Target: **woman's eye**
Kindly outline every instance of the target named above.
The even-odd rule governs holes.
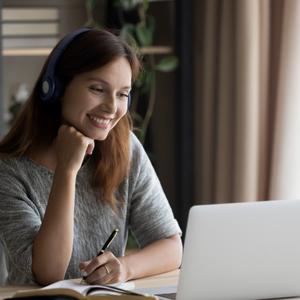
[[[103,93],[104,91],[104,89],[99,87],[92,87],[94,86],[90,87],[90,91],[91,90],[94,92],[99,93]]]
[[[121,93],[120,96],[120,98],[125,99],[123,100],[128,99],[129,95],[130,94],[125,93]]]

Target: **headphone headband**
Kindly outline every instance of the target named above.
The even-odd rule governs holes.
[[[49,59],[47,67],[45,72],[41,80],[39,88],[39,92],[40,98],[43,103],[55,103],[60,96],[63,94],[64,84],[57,78],[55,73],[56,71],[57,64],[60,58],[64,51],[71,42],[79,35],[88,31],[92,30],[92,28],[80,28],[65,36],[59,43],[53,51]],[[129,93],[128,102],[128,107],[130,106],[131,98]]]
[[[52,53],[50,58],[45,72],[42,78],[40,85],[40,92],[39,92],[42,102],[47,103],[51,103],[55,102],[60,95],[62,90],[62,85],[56,77],[55,72],[57,64],[62,54],[68,45],[79,35],[83,33],[92,30],[89,28],[81,28],[72,32],[62,39],[56,47]]]

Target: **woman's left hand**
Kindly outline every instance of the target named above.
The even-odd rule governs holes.
[[[128,276],[127,275],[128,271],[124,263],[124,261],[116,257],[113,253],[109,251],[105,251],[104,253],[100,255],[89,261],[81,262],[79,267],[82,274],[86,275],[85,281],[90,284],[109,284],[123,282],[127,281]]]

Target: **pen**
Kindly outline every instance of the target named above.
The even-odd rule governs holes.
[[[110,245],[118,233],[119,230],[118,229],[114,229],[110,235],[101,249],[97,255],[98,256],[103,254],[104,252]],[[85,280],[87,276],[83,276],[83,281]]]
[[[97,255],[98,256],[104,253],[104,252],[109,246],[112,242],[118,233],[119,230],[118,229],[114,229],[109,237]]]

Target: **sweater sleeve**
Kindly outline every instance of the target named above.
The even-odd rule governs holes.
[[[132,134],[131,146],[132,148],[131,167],[129,179],[131,188],[132,189],[129,193],[130,201],[129,225],[140,246],[143,247],[151,243],[160,239],[166,238],[178,233],[182,234],[178,224],[173,215],[172,210],[166,197],[155,171],[149,159],[142,146],[135,136]]]
[[[32,273],[32,247],[34,239],[41,225],[41,218],[38,210],[27,194],[26,189],[18,177],[18,172],[21,170],[14,170],[10,168],[5,168],[5,164],[1,164],[0,173],[0,237],[9,263],[14,264],[13,270],[14,269],[18,270],[17,274],[22,274],[23,281],[27,283],[30,282],[35,282]]]

